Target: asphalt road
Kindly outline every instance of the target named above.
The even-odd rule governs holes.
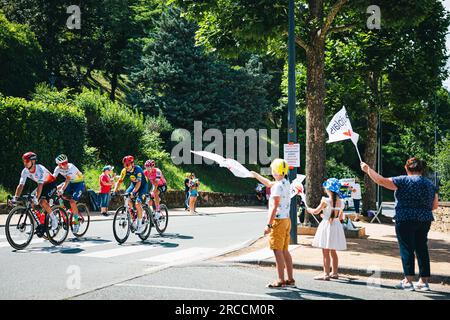
[[[112,232],[112,221],[92,221],[86,237],[78,241],[71,234],[62,246],[54,247],[48,242],[36,237],[26,250],[16,251],[10,247],[4,235],[4,227],[0,228],[0,299],[63,299],[160,270],[182,263],[196,262],[237,248],[260,236],[265,222],[265,211],[257,213],[246,213],[207,215],[184,217],[172,217],[169,221],[169,225],[164,236],[159,236],[153,228],[149,239],[143,243],[136,235],[132,234],[124,245],[117,245]]]
[[[124,245],[117,245],[112,233],[112,220],[92,222],[86,238],[76,241],[71,235],[62,247],[54,247],[46,241],[35,241],[26,250],[16,251],[11,248],[4,237],[4,228],[0,227],[0,299],[137,299],[177,299],[200,300],[217,299],[221,300],[292,299],[336,300],[345,299],[403,299],[450,299],[450,287],[434,285],[432,293],[406,292],[393,289],[394,281],[383,280],[375,286],[368,284],[375,279],[357,278],[346,278],[336,281],[325,282],[311,280],[317,272],[305,270],[295,270],[297,288],[281,289],[266,289],[265,285],[275,279],[275,269],[270,268],[224,262],[220,262],[211,258],[241,247],[260,236],[265,222],[265,209],[258,212],[171,217],[165,236],[159,237],[153,228],[151,237],[144,243],[133,233]]]

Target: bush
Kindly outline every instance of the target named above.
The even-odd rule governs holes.
[[[95,91],[84,89],[82,93],[75,98],[75,104],[84,110],[87,123],[87,131],[88,145],[94,147],[98,150],[100,159],[116,165],[120,164],[123,157],[129,154],[139,157],[143,157],[142,152],[142,138],[145,132],[144,119],[143,115],[119,103],[110,101],[107,95],[103,95]]]
[[[450,201],[450,136],[447,136],[440,144],[438,149],[437,158],[436,164],[437,164],[435,169],[437,170],[440,182],[440,187],[439,192],[440,200]]]
[[[341,163],[337,163],[335,159],[333,158],[332,158],[326,161],[327,176],[326,174],[327,178],[335,178],[340,179],[351,178],[355,178],[359,176],[351,169],[347,166]]]
[[[8,21],[3,13],[0,10],[0,91],[7,95],[21,96],[24,97],[32,90],[36,82],[42,79],[42,75],[44,70],[44,66],[42,54],[42,50],[34,34],[29,26],[19,24]]]
[[[76,163],[82,162],[84,150],[86,123],[82,112],[75,107],[64,104],[46,104],[42,102],[30,101],[21,98],[7,97],[0,97],[0,136],[2,141],[0,145],[0,172],[2,172],[0,183],[7,188],[12,188],[17,185],[20,173],[23,167],[20,156],[27,151],[32,151],[38,154],[38,162],[45,166],[52,171],[55,165],[54,159],[57,154],[63,153],[67,154],[70,160]]]

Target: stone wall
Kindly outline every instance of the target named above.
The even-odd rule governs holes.
[[[197,200],[197,207],[210,207],[233,206],[252,206],[261,205],[254,194],[236,194],[213,192],[204,192],[200,191]],[[185,195],[185,191],[167,191],[162,198],[162,202],[166,204],[170,208],[180,208],[184,207]],[[123,203],[123,197],[115,197],[110,204],[110,210],[114,210]]]
[[[439,204],[439,208],[434,213],[434,215],[435,221],[432,223],[431,230],[436,231],[447,233],[450,233],[450,202],[444,202]]]

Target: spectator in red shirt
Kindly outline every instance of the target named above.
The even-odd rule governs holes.
[[[100,187],[99,198],[101,210],[102,215],[107,216],[108,216],[108,207],[110,200],[110,196],[111,188],[114,184],[114,179],[110,177],[113,169],[113,167],[108,165],[103,168],[103,173],[100,175],[99,180]]]

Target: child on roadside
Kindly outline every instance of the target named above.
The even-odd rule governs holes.
[[[295,287],[295,281],[293,277],[293,269],[292,258],[289,252],[288,247],[290,240],[290,231],[291,227],[290,214],[290,183],[285,177],[288,172],[288,165],[286,161],[282,159],[274,159],[271,164],[272,175],[276,181],[271,181],[252,171],[254,177],[268,188],[271,187],[271,192],[267,220],[267,224],[264,230],[264,235],[269,234],[269,242],[270,248],[274,253],[276,261],[276,266],[278,274],[278,280],[266,285],[270,288]],[[285,280],[284,269],[286,269],[287,275],[287,280]]]
[[[99,179],[100,189],[99,195],[99,199],[101,210],[101,214],[104,216],[108,216],[108,208],[110,200],[110,196],[111,188],[114,184],[114,178],[111,178],[111,174],[113,170],[112,166],[108,165],[103,168],[103,173],[100,175]]]
[[[343,217],[344,202],[340,198],[340,191],[341,185],[338,179],[334,178],[331,178],[322,184],[329,198],[323,197],[319,206],[315,209],[307,208],[307,212],[311,214],[317,214],[321,213],[322,220],[320,223],[315,235],[312,246],[322,248],[323,258],[323,267],[324,273],[314,278],[316,280],[322,280],[329,281],[330,279],[338,279],[338,257],[336,251],[347,250],[346,241],[343,227],[340,221]],[[330,255],[332,262],[332,273],[330,276]]]

